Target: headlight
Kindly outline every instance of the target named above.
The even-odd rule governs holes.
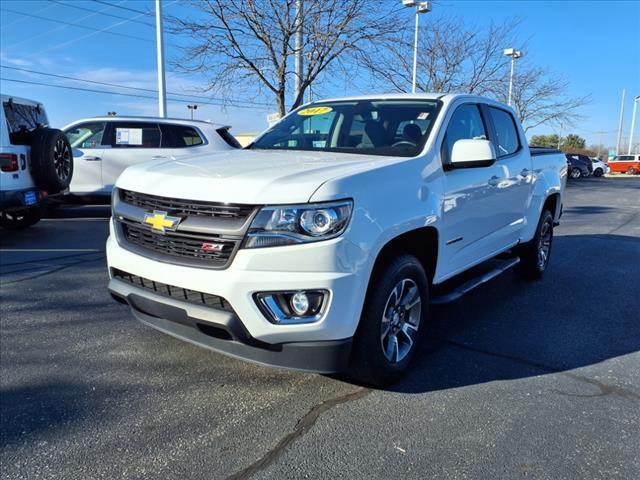
[[[255,248],[286,245],[305,243],[329,239],[338,236],[343,233],[347,226],[351,215],[353,202],[349,200],[329,203],[263,207],[253,220],[244,244],[244,248]]]

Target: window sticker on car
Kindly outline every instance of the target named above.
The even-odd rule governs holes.
[[[429,112],[422,112],[417,116],[417,120],[426,120],[429,116]]]
[[[116,145],[142,145],[142,129],[136,128],[116,128]]]
[[[301,110],[297,112],[299,114],[297,115],[308,116],[319,115],[331,112],[333,108],[329,107],[309,107],[311,108],[306,108]]]
[[[316,140],[312,142],[312,144],[314,148],[324,148],[326,145],[326,140]]]

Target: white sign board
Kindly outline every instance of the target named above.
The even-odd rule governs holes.
[[[138,128],[116,128],[116,145],[142,145],[142,129]]]

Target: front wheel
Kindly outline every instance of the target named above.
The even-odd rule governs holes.
[[[600,168],[596,168],[598,169],[594,170],[593,175],[596,177],[601,177],[603,174],[604,173],[602,169]]]
[[[27,228],[37,223],[42,218],[43,210],[41,206],[37,206],[35,207],[30,207],[23,210],[8,212],[0,212],[0,226],[9,230],[18,230]]]
[[[547,269],[550,257],[553,239],[553,216],[550,211],[544,210],[540,218],[534,238],[530,241],[519,246],[515,250],[520,259],[520,263],[516,266],[516,271],[521,277],[533,280],[541,278]]]
[[[398,380],[407,369],[416,349],[426,322],[428,299],[428,280],[422,265],[416,257],[409,255],[401,255],[375,273],[367,294],[359,326],[353,342],[350,370],[351,376],[363,383],[374,386],[386,386]]]

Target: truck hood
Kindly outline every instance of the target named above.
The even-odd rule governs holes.
[[[116,187],[154,195],[205,201],[254,204],[303,203],[308,201],[315,191],[324,183],[333,179],[351,175],[404,159],[400,158],[337,153],[272,150],[234,150],[143,163],[126,169],[116,183]]]

